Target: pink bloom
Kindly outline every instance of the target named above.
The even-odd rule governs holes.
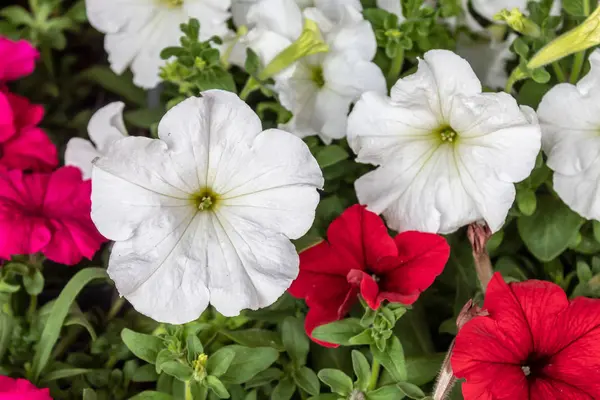
[[[36,62],[39,57],[39,52],[28,42],[24,40],[14,41],[4,37],[0,37],[0,82],[11,81],[29,75],[34,71]]]
[[[15,379],[5,376],[0,376],[0,400],[53,400],[50,396],[49,389],[39,389],[25,379]]]
[[[51,173],[37,173],[25,174],[21,171],[16,170],[0,173],[0,258],[9,259],[12,255],[42,253],[49,259],[59,263],[70,265],[76,264],[84,257],[91,259],[100,246],[106,239],[99,234],[90,218],[91,202],[91,182],[82,180],[81,172],[76,167],[63,167]]]
[[[7,92],[0,91],[0,170],[10,170],[14,169],[40,171],[52,171],[58,164],[57,150],[44,131],[37,126],[43,117],[44,111],[42,106],[31,104],[26,98]]]

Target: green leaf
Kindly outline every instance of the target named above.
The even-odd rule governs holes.
[[[246,53],[247,51],[247,56],[245,62],[245,69],[248,74],[256,78],[258,76],[259,72],[262,67],[260,59],[258,55],[251,49],[247,47]]]
[[[559,199],[551,195],[540,196],[535,213],[531,216],[520,217],[517,222],[518,231],[526,246],[539,260],[547,262],[555,258],[568,248],[571,242],[578,233],[580,228],[584,221],[578,214],[571,210]]]
[[[352,379],[347,375],[341,371],[336,369],[322,369],[318,374],[319,379],[331,388],[331,390],[335,393],[345,396],[349,395],[353,391],[353,386]]]
[[[392,400],[390,399],[398,400],[404,398],[405,394],[398,386],[394,385],[387,385],[389,386],[384,386],[374,391],[368,392],[366,396],[367,400]]]
[[[586,15],[584,7],[584,2],[589,0],[562,0],[562,6],[565,12],[572,16],[579,17],[587,16]],[[590,9],[594,8],[587,8]]]
[[[538,83],[532,80],[527,80],[523,85],[520,90],[517,97],[518,103],[524,105],[528,105],[536,110],[543,97],[551,88],[551,85]]]
[[[186,339],[187,355],[187,359],[190,364],[197,359],[198,356],[204,353],[204,349],[202,344],[199,338],[194,334],[189,334]]]
[[[276,380],[278,380],[282,377],[283,373],[280,369],[276,368],[269,368],[263,371],[262,371],[246,382],[245,386],[247,389],[261,386]]]
[[[228,370],[234,359],[236,355],[235,351],[227,347],[223,347],[210,356],[207,363],[207,373],[214,376],[219,377],[223,375]]]
[[[397,336],[393,336],[387,343],[386,351],[381,351],[375,346],[371,345],[370,347],[374,358],[380,362],[396,381],[407,381],[407,371],[404,356],[403,348]]]
[[[271,400],[290,400],[296,390],[296,386],[292,379],[288,377],[286,377],[279,382],[274,389],[271,396]]]
[[[5,7],[0,10],[0,16],[4,17],[11,22],[14,26],[23,25],[31,25],[35,23],[30,13],[23,7],[14,5],[15,6],[11,6]]]
[[[350,344],[349,340],[353,337],[361,333],[365,330],[361,325],[359,319],[353,318],[349,318],[338,321],[316,327],[312,332],[312,336],[317,339],[322,341],[346,346]]]
[[[99,268],[86,268],[74,275],[64,288],[55,302],[49,317],[42,332],[40,340],[35,349],[31,372],[32,380],[34,383],[38,381],[42,371],[45,367],[49,359],[52,350],[60,334],[61,328],[73,302],[81,290],[91,281],[97,279],[109,279],[105,269]]]
[[[301,366],[298,370],[294,371],[293,376],[295,382],[301,389],[314,396],[319,394],[320,390],[320,383],[316,373],[311,369],[305,366]]]
[[[149,363],[154,364],[158,354],[164,346],[163,342],[160,338],[150,335],[138,333],[126,328],[124,328],[121,333],[121,338],[130,351],[139,358]]]
[[[220,333],[224,335],[236,343],[248,347],[271,347],[276,349],[279,351],[284,351],[284,347],[278,334],[272,331],[261,329],[246,329],[248,330],[230,331],[221,331]]]
[[[42,378],[42,382],[48,382],[53,381],[59,379],[72,377],[87,373],[91,371],[90,369],[78,368],[67,368],[63,369],[52,371],[47,374]]]
[[[206,383],[208,387],[209,388],[221,399],[225,399],[230,397],[229,393],[222,382],[216,377],[211,375],[210,375],[206,377]]]
[[[35,296],[39,295],[42,291],[44,287],[44,277],[39,269],[34,269],[32,274],[24,275],[23,278],[23,282],[25,289],[29,295]]]
[[[348,158],[349,156],[348,152],[343,148],[337,145],[329,145],[320,150],[315,156],[318,163],[321,168],[325,168],[333,165]]]
[[[10,344],[15,324],[15,321],[13,317],[0,311],[0,363],[3,359],[4,355]]]
[[[129,400],[173,400],[173,397],[169,394],[160,392],[152,391],[144,391],[130,398]]]
[[[411,399],[421,399],[425,397],[425,393],[417,386],[413,384],[406,382],[398,382],[397,386],[405,395]]]
[[[236,345],[232,345],[227,347],[235,352],[235,356],[228,370],[220,379],[227,384],[240,384],[246,382],[260,372],[266,369],[274,363],[279,356],[278,351],[272,348],[265,347],[251,348]]]
[[[79,313],[68,316],[64,324],[64,326],[78,325],[86,329],[90,336],[93,342],[97,339],[96,333],[91,323],[87,319],[84,314],[79,311]]]
[[[577,276],[580,282],[587,282],[593,278],[593,274],[588,264],[583,261],[577,261],[576,266]]]
[[[153,382],[157,381],[158,377],[154,366],[150,364],[146,364],[136,369],[131,379],[134,382]]]
[[[136,110],[126,111],[124,114],[124,118],[127,123],[133,126],[141,128],[149,129],[153,125],[159,122],[165,112],[161,109],[154,109],[142,108]]]
[[[352,359],[353,369],[357,378],[357,386],[361,391],[365,391],[369,384],[371,376],[371,370],[369,362],[366,358],[360,351],[356,350],[352,350]]]
[[[305,332],[303,324],[300,320],[294,317],[288,317],[283,321],[282,328],[282,341],[287,353],[289,354],[296,367],[305,366],[310,344],[309,339]]]
[[[518,188],[516,195],[516,200],[519,210],[523,214],[526,216],[531,216],[535,211],[537,206],[537,202],[536,195],[534,191],[528,188]]]
[[[186,365],[179,361],[169,361],[162,364],[161,367],[162,371],[169,375],[174,377],[179,380],[183,382],[190,380],[193,374],[193,369],[188,365]]]
[[[126,73],[122,75],[116,75],[109,67],[99,66],[94,66],[80,73],[81,78],[95,83],[99,85],[108,91],[123,97],[128,101],[139,106],[144,106],[146,103],[146,94],[144,90],[139,88],[133,84],[130,73]]]
[[[85,388],[84,390],[83,388],[82,399],[83,400],[97,400],[97,395],[95,391],[93,389],[89,388]]]

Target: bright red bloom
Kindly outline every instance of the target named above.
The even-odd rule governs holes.
[[[0,376],[0,400],[53,400],[50,396],[49,389],[39,389],[31,383],[24,379],[15,379],[5,376]]]
[[[44,114],[44,110],[42,106],[31,104],[26,98],[0,90],[0,169],[14,169],[40,171],[52,171],[58,164],[57,150],[44,131],[37,127]]]
[[[422,291],[429,287],[442,271],[449,256],[449,247],[444,238],[438,235],[411,231],[402,233],[393,238],[389,236],[387,229],[380,217],[369,211],[364,206],[356,205],[349,208],[329,226],[326,240],[300,254],[300,272],[298,277],[292,284],[289,291],[294,297],[304,298],[310,309],[305,321],[305,328],[309,336],[315,327],[343,318],[356,301],[359,292],[371,308],[377,309],[383,300],[405,304],[411,304],[415,302]],[[332,348],[333,344],[318,342]]]
[[[99,234],[90,218],[91,202],[91,182],[82,180],[81,172],[76,167],[63,167],[51,173],[37,173],[25,174],[16,170],[0,173],[0,258],[9,259],[12,255],[42,253],[49,259],[59,263],[70,265],[76,264],[84,257],[91,259],[100,246],[106,239]]]
[[[484,306],[489,315],[476,317],[464,325],[457,336],[451,361],[455,376],[467,379],[462,388],[465,400],[547,400],[551,399],[572,400],[592,400],[600,398],[600,300],[580,298],[570,301],[560,287],[550,282],[531,280],[525,282],[507,284],[497,272],[488,286]]]
[[[39,57],[39,52],[28,42],[24,40],[14,41],[4,37],[0,37],[0,82],[5,82],[14,80],[30,74],[34,71],[36,62]]]

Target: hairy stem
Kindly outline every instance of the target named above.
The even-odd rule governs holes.
[[[381,366],[381,364],[375,359],[373,360],[372,369],[371,378],[370,378],[367,390],[370,391],[375,389],[378,383]]]

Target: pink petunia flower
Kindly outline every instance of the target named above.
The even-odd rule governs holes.
[[[39,389],[30,382],[24,379],[15,379],[5,376],[0,376],[0,400],[52,400],[48,389]]]
[[[39,52],[28,42],[24,40],[14,41],[0,36],[0,67],[0,82],[5,82],[14,80],[31,74],[35,68],[35,64],[39,57]]]
[[[58,164],[57,150],[44,131],[37,126],[43,117],[44,111],[42,106],[32,104],[25,98],[0,89],[0,170],[9,170],[16,169],[48,172],[53,170]]]
[[[98,233],[90,217],[91,203],[91,182],[82,180],[81,172],[75,167],[63,167],[51,173],[37,173],[25,174],[21,171],[16,170],[0,173],[0,258],[9,259],[12,255],[43,253],[49,260],[68,265],[77,264],[83,257],[91,259],[100,246],[106,239]]]

